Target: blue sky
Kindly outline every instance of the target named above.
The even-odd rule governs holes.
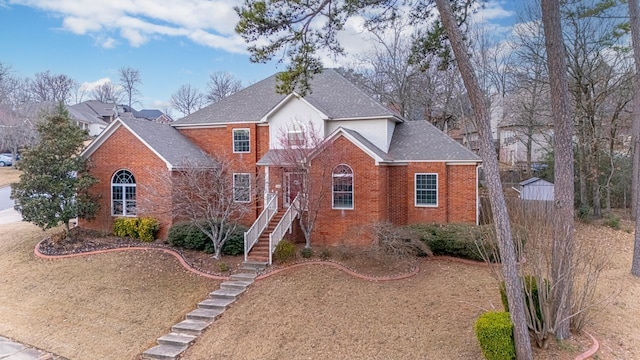
[[[118,68],[125,66],[140,69],[143,81],[139,108],[163,108],[168,105],[171,94],[184,84],[189,83],[204,91],[209,74],[216,71],[227,71],[247,85],[284,68],[277,64],[251,64],[244,43],[233,31],[237,17],[231,8],[241,2],[237,0],[107,0],[0,0],[0,62],[11,67],[15,75],[28,78],[38,72],[49,70],[55,74],[66,74],[80,83],[93,84],[106,79],[118,82]],[[490,1],[483,18],[508,26],[513,20],[513,13],[509,11],[518,1]],[[367,42],[357,38],[357,23],[347,29],[345,48],[356,55],[366,50]]]

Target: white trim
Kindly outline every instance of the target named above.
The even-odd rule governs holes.
[[[400,123],[404,122],[402,119],[396,116],[392,115],[383,115],[381,116],[369,116],[357,117],[335,118],[328,118],[328,117],[324,120],[335,121],[349,121],[370,120],[395,120],[395,122]]]
[[[251,201],[251,173],[233,173],[232,183],[233,183],[232,191],[233,201],[239,203],[250,203]],[[249,181],[248,196],[248,200],[244,201],[245,200],[236,200],[236,175],[245,175],[248,177]]]
[[[110,217],[137,217],[137,184],[133,172],[129,169],[125,168],[121,168],[113,172],[110,181]],[[136,189],[135,194],[135,200],[136,204],[135,211],[136,213],[132,215],[130,214],[126,214],[126,187],[132,187]],[[114,210],[114,204],[113,191],[114,185],[122,188],[122,214],[115,214],[113,210]],[[115,175],[122,171],[125,171],[129,173],[134,180],[134,184],[126,183],[120,183],[114,184],[114,179]]]
[[[315,106],[314,106],[305,99],[294,92],[293,92],[288,95],[276,105],[268,112],[262,116],[259,122],[268,123],[269,119],[273,114],[277,112],[283,107],[290,101],[295,98],[304,102],[308,106],[315,110],[319,113],[321,118],[328,119],[330,118]]]
[[[337,210],[354,210],[355,206],[355,181],[354,179],[355,175],[352,167],[345,163],[341,163],[337,165],[332,169],[331,186],[332,195],[331,197],[332,209]],[[337,177],[351,177],[351,207],[335,207],[334,178]],[[348,175],[341,175],[335,176],[334,170],[340,166],[344,166],[348,167],[351,172],[350,176]]]
[[[251,153],[251,133],[250,128],[232,128],[232,147],[233,153],[242,154]],[[248,150],[246,151],[236,151],[236,147],[235,146],[236,142],[235,135],[235,131],[246,130],[248,134],[247,135],[249,144],[248,146]]]
[[[345,131],[343,127],[338,127],[335,131],[326,138],[325,141],[335,141],[339,136],[343,136],[372,158],[374,159],[375,165],[379,165],[381,163],[387,162],[370,149],[357,139],[351,135],[346,131]],[[312,154],[313,157],[316,154]]]
[[[417,207],[424,207],[437,208],[439,204],[439,188],[438,190],[439,184],[439,174],[437,173],[414,173],[414,206]],[[417,176],[419,175],[435,175],[436,177],[436,203],[434,204],[418,204],[417,197]],[[426,189],[422,190],[428,191],[430,191]]]
[[[175,128],[186,129],[191,129],[212,128],[225,128],[229,125],[232,124],[237,124],[258,123],[255,121],[237,121],[235,122],[214,123],[196,124],[170,124],[171,126]]]

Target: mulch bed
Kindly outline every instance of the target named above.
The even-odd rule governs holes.
[[[64,237],[62,232],[46,238],[40,243],[38,249],[42,254],[51,256],[86,253],[101,250],[138,247],[149,248],[163,248],[172,250],[180,254],[188,264],[194,268],[211,275],[226,276],[238,272],[244,259],[242,255],[236,256],[224,256],[216,260],[209,254],[199,251],[188,250],[174,247],[161,240],[157,240],[153,242],[144,242],[127,237],[118,237],[111,235],[104,235],[96,231],[79,228],[72,228],[70,236]],[[297,257],[286,263],[273,265],[268,271],[284,268],[294,264],[320,260],[334,262],[363,275],[374,277],[402,275],[411,272],[417,264],[417,259],[400,259],[383,256],[362,249],[341,247],[327,248],[314,248],[311,258],[304,258],[299,255],[304,244],[297,244]]]

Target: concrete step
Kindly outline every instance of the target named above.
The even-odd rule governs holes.
[[[212,292],[208,295],[212,298],[228,299],[232,299],[234,300],[241,294],[246,290],[244,289],[219,289],[217,290]]]
[[[177,359],[180,354],[188,348],[185,346],[161,345],[158,345],[145,351],[142,355],[142,359],[146,360],[148,359],[169,360],[173,360]]]
[[[169,333],[157,339],[158,345],[164,345],[179,346],[188,347],[197,337],[193,335],[174,333]]]
[[[257,271],[261,271],[263,270],[267,267],[268,263],[266,262],[260,262],[248,261],[244,261],[242,265],[244,266],[242,267],[247,267],[256,269]]]
[[[249,255],[248,258],[250,260],[259,261],[268,262],[268,256],[253,256]]]
[[[212,322],[221,315],[224,311],[224,309],[212,309],[198,308],[186,314],[186,319],[190,320],[201,321],[205,321]]]
[[[230,275],[230,279],[236,281],[249,281],[253,282],[257,275],[255,272],[247,273],[242,272],[244,273],[238,273]]]
[[[212,322],[210,321],[199,321],[187,319],[179,323],[178,323],[171,328],[171,331],[175,333],[193,335],[197,335],[195,336],[201,335],[203,330],[207,328]]]
[[[221,282],[220,287],[222,289],[246,289],[253,282],[239,281],[226,281],[222,283]]]
[[[210,298],[198,303],[198,308],[207,309],[213,309],[224,310],[231,304],[235,301],[234,299],[216,298]]]

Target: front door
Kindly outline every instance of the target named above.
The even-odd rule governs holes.
[[[304,182],[304,178],[303,173],[297,172],[285,172],[285,190],[283,196],[283,203],[284,207],[289,207],[299,192],[303,190]]]

